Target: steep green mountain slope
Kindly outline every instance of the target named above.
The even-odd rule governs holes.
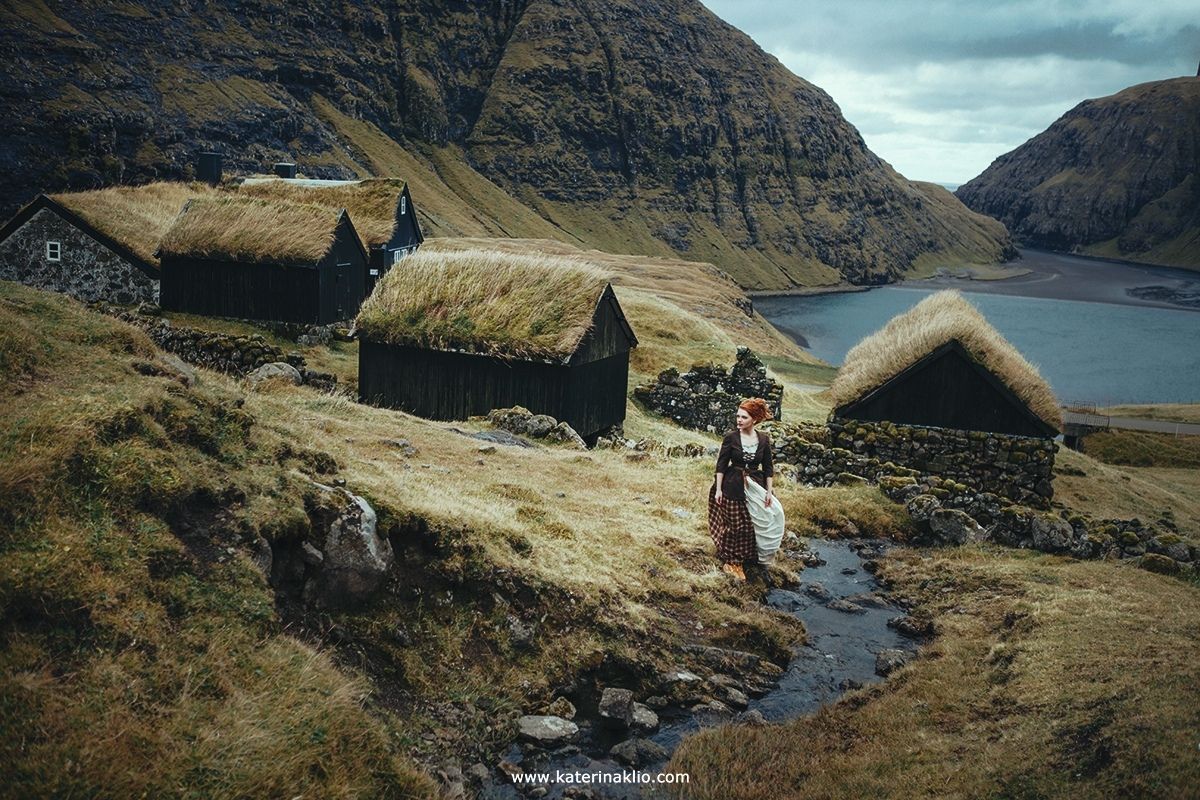
[[[894,280],[915,263],[995,263],[1013,252],[1004,228],[945,198],[932,198],[871,153],[828,95],[792,73],[694,0],[520,0],[516,2],[216,1],[186,9],[158,0],[111,4],[9,0],[0,5],[0,49],[9,65],[0,79],[0,170],[8,212],[38,191],[189,175],[197,151],[218,148],[232,170],[261,171],[275,160],[296,159],[306,174],[330,177],[385,173],[409,177],[433,234],[551,238],[602,249],[713,261],[751,289],[838,282],[875,283]]]
[[[1018,239],[1031,245],[1144,262],[1200,268],[1200,77],[1183,77],[1133,86],[1111,96],[1083,102],[1056,121],[1049,129],[997,160],[980,175],[957,190],[957,196],[971,208],[1003,221]]]

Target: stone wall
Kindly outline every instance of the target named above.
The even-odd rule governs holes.
[[[1033,506],[1046,507],[1053,494],[1052,480],[1054,459],[1058,446],[1053,440],[983,432],[945,429],[833,418],[828,424],[831,445],[883,463],[889,462],[923,473],[928,473]]]
[[[783,386],[769,377],[761,361],[749,348],[738,347],[735,364],[728,371],[723,367],[710,364],[693,366],[689,372],[681,374],[673,367],[660,373],[655,383],[634,388],[634,397],[655,413],[668,417],[685,427],[719,433],[734,429],[734,416],[740,403],[746,397],[761,397],[766,400],[776,418],[780,418]]]
[[[288,363],[298,371],[304,384],[326,391],[336,386],[336,376],[308,369],[304,356],[296,352],[286,353],[257,334],[235,335],[187,327],[174,326],[165,318],[144,315],[102,304],[99,309],[143,329],[159,347],[178,356],[187,363],[234,375],[244,375],[266,364],[281,362]]]
[[[99,243],[51,210],[43,207],[0,245],[0,279],[19,282],[36,288],[64,293],[86,302],[103,301],[125,304],[158,301],[158,282],[136,266]],[[58,241],[61,246],[61,260],[53,263],[46,258],[46,241]]]

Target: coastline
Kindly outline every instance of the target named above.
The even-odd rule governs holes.
[[[1094,302],[1200,312],[1200,272],[1180,267],[1163,266],[1031,249],[1020,249],[1021,258],[998,266],[1023,270],[1020,274],[1002,278],[972,276],[968,269],[966,274],[913,278],[876,286],[857,286],[846,284],[768,291],[746,292],[753,299],[780,297],[798,297],[866,291],[884,287],[919,289],[954,288],[972,292],[1083,302]]]

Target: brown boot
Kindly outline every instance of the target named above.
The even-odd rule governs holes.
[[[746,577],[743,569],[740,564],[730,563],[725,563],[722,567],[722,571],[730,575],[739,581],[745,581]]]

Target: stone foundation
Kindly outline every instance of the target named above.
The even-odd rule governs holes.
[[[670,418],[684,427],[718,433],[732,430],[737,409],[742,400],[749,397],[760,397],[765,400],[776,418],[780,418],[783,386],[767,376],[766,369],[759,358],[748,348],[738,347],[736,363],[728,371],[723,367],[710,364],[693,366],[689,372],[681,374],[674,368],[664,370],[653,383],[634,388],[634,396],[653,412]]]
[[[927,473],[1032,506],[1046,507],[1053,495],[1052,479],[1054,459],[1058,446],[1053,440],[982,432],[911,426],[833,418],[828,424],[831,445],[865,458],[906,467],[921,473]]]

